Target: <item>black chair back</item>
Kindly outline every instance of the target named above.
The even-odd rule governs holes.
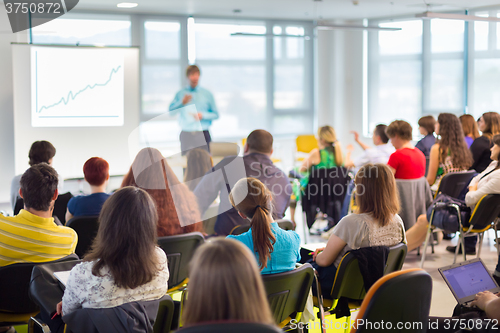
[[[389,248],[389,253],[387,258],[386,265],[384,271],[384,275],[397,271],[401,270],[407,253],[407,245],[403,243],[400,243],[396,245]]]
[[[238,235],[242,234],[246,232],[250,229],[251,226],[249,225],[239,225],[235,227],[230,231],[230,235]]]
[[[281,323],[293,313],[298,312],[303,312],[306,304],[307,299],[314,277],[314,270],[310,264],[305,264],[289,272],[273,274],[266,274],[262,276],[265,288],[267,293],[270,306],[276,323]]]
[[[31,279],[33,268],[44,263],[21,263],[0,267],[0,310],[14,313],[23,314],[32,313],[39,310],[37,304],[32,301],[29,296],[30,281]],[[58,262],[74,260],[79,258],[75,255],[71,255],[55,261],[53,262]]]
[[[78,242],[76,247],[75,252],[81,259],[90,249],[99,227],[98,220],[98,216],[80,216],[78,217],[74,217],[69,221],[67,222],[67,226],[75,230],[78,236]]]
[[[236,332],[241,333],[282,333],[283,331],[276,327],[259,323],[233,323],[235,322],[223,323],[218,322],[216,323],[203,323],[203,324],[186,327],[184,327],[176,331],[176,333],[232,333]]]
[[[442,193],[450,196],[454,198],[458,198],[462,194],[464,190],[468,185],[476,173],[473,169],[472,171],[462,172],[452,172],[448,173],[441,179],[437,193]]]
[[[468,224],[472,225],[474,230],[480,230],[486,228],[499,217],[500,211],[500,194],[488,194],[481,199],[477,204]],[[463,224],[465,221],[462,221]]]
[[[363,277],[360,271],[358,261],[355,255],[350,252],[343,257],[337,269],[333,287],[332,286],[331,297],[333,299],[338,299],[341,297],[345,297],[354,300],[362,300],[365,296],[366,292]]]
[[[192,233],[172,236],[158,237],[158,246],[165,252],[168,260],[168,266],[170,274],[168,284],[169,288],[173,288],[183,283],[188,276],[188,266],[189,262],[193,256],[195,251],[204,241],[203,235],[197,231]]]
[[[154,325],[153,329],[153,333],[169,333],[172,329],[172,325],[175,309],[174,302],[169,295],[164,295],[160,300],[158,311]]]
[[[350,180],[349,171],[343,167],[329,168],[331,169],[319,168],[312,168],[309,178],[308,184],[301,198],[302,209],[306,216],[307,225],[310,229],[313,224],[318,210],[325,214],[332,219],[332,226],[339,222],[343,202]]]
[[[52,215],[53,217],[57,217],[63,226],[66,224],[66,215],[67,207],[69,200],[74,196],[69,192],[63,194],[59,194],[59,195],[54,204],[54,209]],[[18,214],[20,210],[24,208],[24,202],[22,198],[17,198],[15,205],[14,211],[14,215]]]
[[[384,277],[378,281],[370,289],[356,318],[365,320],[364,323],[385,323],[384,327],[392,326],[392,330],[396,330],[398,324],[404,323],[405,327],[397,331],[401,331],[415,333],[423,333],[427,331],[432,291],[432,279],[429,274],[419,268],[405,271],[395,272]],[[380,326],[374,325],[363,325],[361,320],[355,321],[359,325],[350,332],[362,333],[380,332]]]

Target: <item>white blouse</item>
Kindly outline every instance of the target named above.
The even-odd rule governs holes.
[[[469,186],[477,184],[477,191],[469,191],[466,195],[465,199],[467,206],[473,208],[482,197],[487,194],[500,194],[500,169],[493,171],[496,167],[498,162],[494,160],[483,172],[472,179]],[[486,176],[484,175],[489,174]]]
[[[119,306],[126,303],[137,301],[146,301],[159,299],[165,295],[167,291],[169,274],[166,255],[158,246],[156,250],[160,265],[159,270],[151,281],[134,289],[119,287],[115,284],[112,276],[107,267],[101,269],[101,276],[96,276],[92,274],[92,268],[95,262],[83,262],[73,267],[69,276],[62,301],[62,311],[64,316],[80,308],[109,308]]]

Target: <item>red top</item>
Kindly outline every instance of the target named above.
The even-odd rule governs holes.
[[[396,170],[395,175],[395,179],[417,179],[425,176],[426,163],[426,159],[424,154],[418,149],[414,148],[403,148],[395,151],[389,158],[388,165]]]

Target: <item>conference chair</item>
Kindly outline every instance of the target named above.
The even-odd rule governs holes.
[[[90,249],[94,239],[97,234],[99,226],[98,220],[98,216],[77,216],[79,217],[74,217],[67,222],[66,226],[71,228],[75,230],[78,236],[78,242],[76,247],[75,252],[81,259]]]
[[[385,267],[384,271],[384,275],[397,271],[401,270],[407,254],[407,245],[404,243],[400,243],[394,246],[389,247],[389,253],[387,258]]]
[[[171,293],[184,290],[188,280],[188,265],[196,249],[205,242],[202,234],[198,232],[194,232],[185,234],[161,237],[158,238],[158,245],[165,253],[167,257],[169,272],[170,274],[168,284],[169,288],[168,292]]]
[[[412,333],[424,333],[427,331],[432,292],[432,279],[428,273],[421,269],[416,268],[412,269],[394,272],[383,277],[374,284],[369,290],[364,299],[353,327],[350,332],[353,333],[371,333],[389,331],[402,331]],[[397,325],[404,325],[399,330]]]
[[[318,144],[315,135],[311,134],[307,135],[301,135],[297,136],[296,141],[296,152],[295,161],[303,161],[306,157],[313,149],[318,148]]]
[[[475,171],[463,172],[449,173],[442,177],[435,195],[434,197],[441,193],[454,198],[458,198],[463,196],[468,185],[476,173]],[[432,232],[437,231],[432,222],[436,208],[443,209],[450,207],[457,210],[459,220],[461,220],[460,208],[456,205],[451,206],[439,205],[434,205],[431,215],[424,244],[420,267],[422,269],[425,261],[427,247],[430,241],[432,248],[432,253],[434,253]]]
[[[288,231],[289,230],[295,230],[296,226],[292,221],[285,219],[278,219],[280,220],[275,220],[275,221],[281,229]]]
[[[229,322],[222,322],[206,323],[194,325],[182,328],[176,331],[176,333],[232,333],[236,332],[241,333],[282,333],[282,330],[274,326],[258,323],[254,323],[227,321]]]
[[[266,290],[271,310],[276,323],[282,328],[288,325],[292,319],[299,320],[301,315],[305,308],[307,299],[314,279],[314,270],[310,264],[304,264],[293,270],[288,272],[273,274],[266,274],[262,275],[264,286]]]
[[[29,294],[30,281],[33,268],[43,263],[21,263],[0,267],[0,327],[5,326],[9,326],[20,325],[28,323],[30,317],[38,314],[40,310],[37,304],[30,299]],[[73,261],[79,258],[73,254],[52,262],[58,262]]]
[[[74,196],[69,192],[63,194],[59,194],[54,204],[54,209],[52,215],[55,219],[56,217],[62,225],[66,225],[66,219],[65,214],[66,216],[67,207],[69,200]],[[21,198],[17,198],[15,205],[14,211],[14,215],[17,215],[21,209],[24,209],[24,200]]]
[[[289,220],[283,219],[279,219],[281,220],[277,220],[273,221],[276,222],[280,228],[286,231],[291,230],[295,230],[295,225]],[[230,231],[230,235],[239,235],[246,232],[250,229],[251,225],[239,225],[235,227]]]
[[[159,302],[158,312],[156,318],[153,328],[153,333],[168,333],[172,331],[172,325],[174,318],[175,309],[174,302],[169,295],[165,295]]]

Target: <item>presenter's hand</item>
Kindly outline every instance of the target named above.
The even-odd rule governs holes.
[[[188,94],[186,94],[183,99],[182,101],[182,105],[183,103],[184,105],[188,103],[192,100],[192,95]]]
[[[196,120],[201,120],[203,117],[201,113],[195,113],[197,114],[193,114],[193,116],[195,119]]]

